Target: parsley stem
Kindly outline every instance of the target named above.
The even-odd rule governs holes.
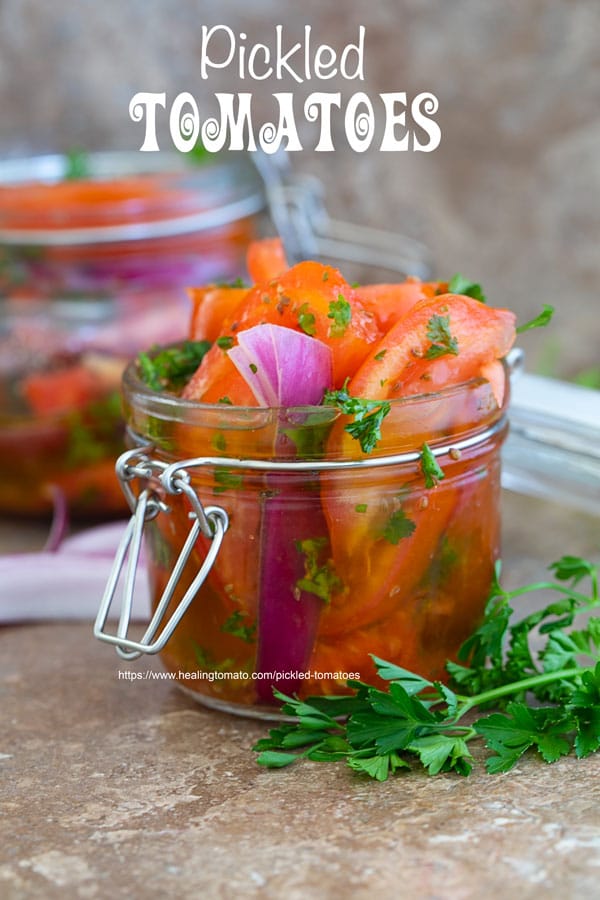
[[[586,611],[594,608],[598,606],[598,597],[596,579],[592,576],[593,585],[594,589],[592,599],[585,595],[575,591],[571,588],[550,582],[540,582],[521,587],[509,592],[503,592],[503,596],[509,601],[519,596],[530,593],[543,590],[552,590],[567,596],[571,597],[583,605],[577,608],[577,613]]]
[[[587,671],[593,672],[595,667],[574,667],[552,672],[548,672],[526,678],[468,697],[460,696],[459,699],[465,701],[455,718],[456,722],[470,710],[476,707],[492,701],[500,697],[528,690],[532,688],[557,681],[573,678],[581,675]]]

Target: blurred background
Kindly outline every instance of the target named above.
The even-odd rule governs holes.
[[[597,244],[600,229],[599,60],[600,7],[594,0],[482,3],[475,0],[377,0],[307,0],[300,4],[284,0],[205,2],[191,0],[56,0],[44,5],[35,0],[0,0],[0,155],[82,148],[138,150],[143,138],[142,126],[129,120],[128,104],[136,91],[166,91],[169,99],[185,89],[197,98],[201,113],[214,110],[214,91],[252,90],[259,119],[274,115],[273,90],[295,90],[300,101],[310,90],[365,90],[375,101],[378,91],[434,92],[441,104],[436,118],[442,129],[442,143],[434,153],[355,153],[346,148],[344,134],[336,133],[336,154],[303,151],[293,157],[294,169],[319,176],[326,186],[327,207],[338,217],[419,236],[430,246],[440,278],[459,271],[482,283],[492,303],[514,307],[522,320],[535,314],[544,302],[557,306],[552,328],[524,338],[531,369],[570,378],[597,365],[599,331],[595,297],[600,283],[600,255]],[[200,25],[225,24],[248,35],[248,42],[273,43],[273,25],[282,23],[287,44],[302,40],[304,25],[312,24],[314,38],[340,48],[357,39],[359,24],[366,25],[365,82],[313,82],[299,86],[291,81],[241,82],[230,69],[202,81],[199,70]],[[309,146],[315,125],[301,127],[301,140]]]

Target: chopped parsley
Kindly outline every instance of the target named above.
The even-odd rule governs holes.
[[[480,284],[473,282],[459,274],[455,274],[450,280],[448,284],[448,292],[451,293],[470,297],[482,303],[486,303],[486,297]]]
[[[65,158],[65,163],[64,180],[78,180],[90,177],[90,165],[89,156],[87,152],[79,148],[67,152]]]
[[[316,333],[316,322],[314,314],[310,310],[308,303],[304,303],[298,310],[298,321],[299,327],[308,335],[313,337]]]
[[[220,282],[217,286],[221,288],[226,288],[239,289],[248,288],[248,286],[240,276],[234,280],[230,282]]]
[[[354,416],[354,421],[345,426],[345,430],[360,443],[361,448],[364,453],[369,453],[374,449],[381,437],[381,424],[392,408],[389,401],[372,401],[350,396],[344,387],[340,390],[326,391],[323,400],[323,404],[336,406],[345,414]]]
[[[186,341],[177,346],[166,348],[153,353],[140,352],[137,359],[138,369],[141,378],[151,389],[156,391],[181,389],[197,369],[211,345],[209,341]]]
[[[435,314],[429,319],[426,333],[427,337],[432,343],[424,355],[426,359],[434,359],[447,354],[458,355],[458,341],[450,334],[450,315],[442,316]]]
[[[431,449],[427,443],[423,443],[420,456],[420,466],[425,479],[425,484],[426,488],[434,488],[445,476],[445,475]]]
[[[550,323],[554,313],[554,307],[544,304],[542,311],[538,316],[526,323],[516,328],[517,334],[540,327],[544,327]]]
[[[223,336],[217,338],[215,342],[218,347],[225,351],[229,350],[234,345],[235,341],[234,337],[229,335]]]
[[[221,631],[239,638],[247,643],[254,643],[256,639],[256,623],[252,623],[248,625],[243,624],[245,620],[249,618],[247,613],[240,610],[235,610],[226,620],[221,627]]]
[[[361,503],[363,504],[357,504],[355,507],[355,511],[358,513],[364,513],[366,512],[368,508],[367,504]]]
[[[221,432],[216,432],[211,439],[211,443],[214,449],[220,452],[224,452],[226,449],[226,440],[224,434]]]
[[[303,555],[305,575],[296,582],[296,589],[299,593],[303,591],[317,596],[327,604],[331,601],[332,594],[340,591],[343,587],[343,583],[335,571],[332,560],[328,558],[322,558],[326,555],[322,552],[327,548],[329,543],[326,537],[296,541],[296,547],[299,553]]]
[[[392,513],[385,526],[382,533],[384,538],[390,543],[396,545],[403,539],[412,535],[416,527],[415,522],[406,516],[404,510],[400,508]]]
[[[351,307],[342,294],[339,294],[337,301],[331,301],[329,307],[328,318],[333,319],[333,323],[330,327],[329,332],[332,337],[341,337],[345,334],[347,329],[350,324],[352,316],[352,311]]]
[[[386,354],[386,349],[384,349],[380,351],[374,356],[374,360],[379,361],[383,360]]]
[[[197,665],[199,669],[206,671],[229,671],[234,667],[235,661],[230,658],[225,659],[221,661],[217,661],[213,655],[206,649],[195,644],[193,646]]]
[[[216,469],[214,476],[215,485],[213,489],[213,493],[216,494],[222,493],[229,489],[236,489],[241,487],[244,479],[240,473],[233,472],[224,468]]]
[[[65,459],[66,468],[76,468],[83,465],[95,463],[103,459],[109,458],[122,451],[122,407],[120,392],[115,390],[102,399],[91,402],[84,409],[70,411],[67,420],[69,441]]]

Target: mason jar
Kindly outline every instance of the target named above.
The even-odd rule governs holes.
[[[132,363],[124,375],[125,408],[131,449],[118,461],[117,470],[133,512],[96,624],[96,635],[114,645],[125,660],[155,652],[182,689],[206,706],[261,718],[278,714],[273,689],[302,696],[346,692],[348,678],[377,683],[374,655],[434,679],[445,679],[445,661],[452,658],[482,617],[499,553],[500,448],[506,433],[506,398],[500,408],[489,383],[481,377],[433,394],[392,401],[376,448],[367,455],[344,428],[352,419],[330,406],[279,409],[200,404],[147,388]],[[132,639],[128,622],[136,570],[144,540],[154,615],[143,637]],[[121,592],[123,569],[127,570],[120,623],[116,635],[105,630],[109,608]],[[424,463],[425,447],[442,470],[434,477]]]
[[[233,154],[194,163],[182,155],[125,153],[94,153],[80,157],[49,156],[0,162],[0,513],[43,514],[51,509],[56,491],[64,496],[73,514],[97,516],[125,511],[123,496],[114,478],[114,456],[124,449],[120,393],[121,375],[128,359],[149,345],[182,339],[189,327],[189,303],[185,289],[191,285],[233,280],[242,274],[247,243],[257,234],[257,217],[265,205],[262,181],[246,156]]]

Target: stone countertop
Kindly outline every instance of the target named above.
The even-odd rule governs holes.
[[[205,710],[165,681],[149,676],[133,682],[118,675],[130,667],[92,637],[89,623],[48,623],[0,629],[0,689],[4,725],[0,742],[0,897],[7,900],[33,898],[199,897],[324,898],[329,896],[431,898],[574,898],[596,897],[600,870],[600,757],[564,759],[550,767],[529,756],[509,775],[489,776],[480,768],[466,780],[450,774],[433,778],[414,772],[381,784],[361,779],[339,764],[302,763],[276,772],[259,769],[250,748],[268,726]],[[546,562],[563,552],[565,535],[570,534],[570,552],[586,552],[598,543],[598,521],[510,494],[505,499],[505,550],[514,582],[539,575],[542,546]],[[132,667],[141,673],[161,671],[159,660],[137,661]]]

